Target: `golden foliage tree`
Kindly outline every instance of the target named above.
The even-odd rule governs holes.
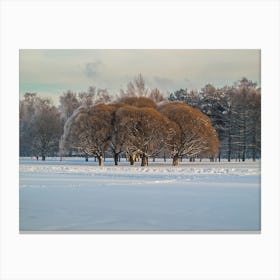
[[[65,124],[64,131],[63,140],[64,144],[68,147],[74,148],[85,153],[87,155],[92,155],[96,157],[100,166],[103,164],[103,158],[102,158],[111,138],[112,132],[112,115],[114,108],[113,106],[102,104],[97,105],[88,107],[81,107],[75,111]]]
[[[120,152],[125,152],[129,155],[131,164],[134,164],[136,154],[141,154],[141,166],[148,166],[148,157],[154,157],[165,151],[169,151],[173,158],[173,165],[178,165],[179,158],[183,156],[194,157],[201,156],[213,157],[217,154],[218,148],[218,139],[216,131],[212,126],[209,118],[198,110],[179,102],[166,103],[162,104],[156,109],[154,101],[145,97],[127,97],[122,99],[118,102],[110,105],[100,104],[93,106],[82,107],[78,108],[68,120],[65,125],[63,139],[64,146],[74,148],[88,155],[92,155],[98,158],[99,165],[102,165],[102,157],[106,149],[110,148],[114,156],[116,166]]]
[[[127,97],[120,98],[118,102],[122,104],[125,104],[133,106],[140,108],[142,108],[147,107],[156,109],[157,105],[156,105],[155,101],[150,98],[141,96],[140,97],[134,96],[130,97],[131,96]]]
[[[117,121],[120,127],[125,127],[126,137],[126,151],[129,155],[131,164],[134,164],[134,155],[140,151],[142,160],[141,162],[141,166],[146,166],[148,163],[148,157],[153,157],[157,155],[164,149],[167,142],[171,142],[175,134],[176,134],[174,125],[169,119],[153,108],[145,107],[140,108],[133,106],[128,105],[124,105],[117,111],[116,115]]]
[[[215,157],[218,151],[219,142],[217,134],[215,130],[212,126],[209,118],[198,110],[191,107],[183,103],[179,102],[172,102],[163,104],[158,108],[161,113],[177,124],[178,128],[177,133],[172,146],[170,146],[170,150],[173,158],[173,165],[175,166],[179,164],[179,158],[183,156],[187,156],[191,158],[200,156],[200,157],[204,156]]]

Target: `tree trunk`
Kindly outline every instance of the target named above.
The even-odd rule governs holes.
[[[242,155],[242,160],[244,163],[246,156],[246,154],[243,150]]]
[[[231,135],[229,135],[228,140],[228,153],[227,157],[228,155],[227,159],[228,157],[228,162],[232,161],[231,160],[231,151],[232,153],[231,148],[232,150],[231,141]]]
[[[256,161],[256,148],[257,144],[256,137],[256,130],[254,125],[253,128],[253,134],[252,132],[253,136],[252,151],[252,155],[253,161]]]
[[[118,153],[114,153],[114,164],[117,166],[118,165],[119,155]]]
[[[141,162],[141,166],[147,166],[148,164],[148,158],[146,154],[143,154],[142,157]]]
[[[242,143],[243,141],[242,150],[242,161],[245,161],[246,156],[247,144],[247,138],[246,140],[247,132],[247,126],[246,115],[244,116],[243,125],[243,139]]]
[[[232,151],[232,131],[231,133],[232,129],[232,113],[230,109],[229,114],[229,124],[228,133],[227,150],[227,159],[229,163],[231,161]]]
[[[173,156],[173,164],[172,162],[173,166],[178,166],[179,164],[179,158],[178,154],[177,154]]]
[[[130,155],[129,157],[130,165],[134,165],[135,164],[135,160],[133,156],[134,155]]]
[[[98,165],[100,166],[104,165],[103,164],[102,156],[99,156],[97,157],[98,161]]]

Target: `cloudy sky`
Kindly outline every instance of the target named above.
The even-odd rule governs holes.
[[[165,92],[171,92],[181,88],[200,88],[209,83],[215,86],[231,85],[243,77],[250,79],[260,84],[260,50],[255,50],[19,50],[19,87],[20,97],[26,92],[36,92],[40,95],[50,97],[57,101],[58,96],[69,89],[77,92],[87,90],[90,85],[99,88],[106,88],[112,94],[116,94],[140,73],[144,76],[147,87],[152,88],[156,87]]]

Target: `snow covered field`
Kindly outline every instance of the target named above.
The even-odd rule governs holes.
[[[159,231],[257,231],[261,230],[260,219],[261,202],[260,173],[260,162],[230,162],[212,163],[208,161],[200,162],[184,162],[178,167],[172,167],[170,162],[165,163],[161,160],[150,162],[148,167],[132,166],[123,160],[119,166],[114,166],[112,160],[106,159],[104,167],[99,167],[91,158],[88,163],[81,158],[66,158],[61,162],[56,158],[49,158],[44,162],[28,158],[21,158],[19,168],[20,227],[20,231]]]

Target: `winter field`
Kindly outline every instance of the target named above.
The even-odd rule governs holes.
[[[106,159],[103,167],[98,166],[91,157],[87,163],[81,158],[65,158],[62,162],[57,158],[48,158],[45,162],[29,158],[21,158],[19,162],[19,199],[20,232],[39,231],[260,231],[261,194],[260,175],[260,161],[254,162],[249,160],[245,162],[212,162],[208,161],[196,162],[183,161],[178,167],[172,167],[170,161],[164,162],[160,158],[154,162],[150,161],[148,167],[141,167],[139,163],[132,167],[123,159],[118,166],[113,166],[113,159]]]

